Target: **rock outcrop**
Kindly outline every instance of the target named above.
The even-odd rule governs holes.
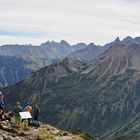
[[[1,128],[0,131],[0,140],[96,140],[96,138],[92,137],[89,135],[85,133],[81,132],[74,132],[72,133],[64,131],[61,130],[56,128],[49,125],[42,125],[41,127],[37,128],[19,126],[15,128],[14,126],[6,128]]]

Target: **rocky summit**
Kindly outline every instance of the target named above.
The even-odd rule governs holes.
[[[89,135],[83,132],[79,131],[71,132],[63,131],[54,127],[50,125],[45,124],[38,128],[35,128],[20,124],[18,127],[16,124],[11,124],[7,126],[1,125],[0,134],[0,140],[96,140],[96,138]]]

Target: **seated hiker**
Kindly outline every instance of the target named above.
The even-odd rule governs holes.
[[[3,111],[1,115],[1,119],[0,128],[4,128],[3,129],[11,127],[11,118],[12,117],[8,116],[8,114]]]
[[[0,110],[0,121],[6,121],[11,122],[12,116],[13,118],[13,113],[12,112],[6,113],[2,110]]]
[[[9,121],[9,118],[6,113],[2,110],[0,114],[2,114],[0,116],[0,120],[3,121]]]
[[[27,105],[24,110],[29,112],[32,113],[32,108],[29,102],[27,102]],[[28,121],[28,125],[30,125],[31,119],[29,117]],[[24,120],[23,118],[22,123]]]
[[[4,120],[3,119],[3,113],[4,115],[3,111],[4,113],[3,109],[0,109],[0,121]]]
[[[22,107],[20,106],[20,102],[17,102],[16,106],[15,106],[13,111],[15,116],[15,122],[18,124],[20,124],[21,119],[20,116],[19,112],[22,112]]]
[[[1,116],[1,121],[6,121],[7,120],[6,115],[6,114],[3,110]]]
[[[33,114],[35,122],[36,121],[38,121],[39,113],[40,115],[40,110],[38,106],[36,104],[33,109]]]
[[[11,122],[13,117],[14,117],[14,112],[8,112],[6,115],[6,121],[7,119],[10,123]]]
[[[4,99],[3,101],[4,96],[0,90],[0,109],[4,110]]]

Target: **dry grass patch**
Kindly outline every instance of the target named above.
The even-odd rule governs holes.
[[[48,133],[47,131],[47,127],[45,126],[43,126],[39,128],[39,136],[41,140],[54,140],[54,136]]]

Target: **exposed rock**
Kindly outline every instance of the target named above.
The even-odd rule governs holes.
[[[13,129],[15,128],[4,128],[0,129],[0,140],[47,140],[51,138],[51,140],[88,140],[83,137],[81,137],[78,133],[78,135],[63,131],[49,125],[43,125],[39,128],[37,129],[31,128],[27,128],[30,130],[23,130],[22,126],[20,126],[16,129],[20,131],[21,132],[15,131],[11,131]],[[95,140],[94,137],[93,139],[89,139],[91,140]],[[22,134],[23,132],[24,134],[24,135]],[[65,133],[65,137],[64,135]],[[9,131],[10,130],[10,133]]]
[[[55,140],[73,140],[75,139],[69,136],[64,136],[58,139]]]

